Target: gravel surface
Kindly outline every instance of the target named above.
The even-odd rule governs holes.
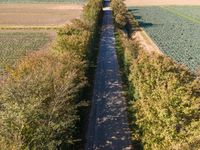
[[[94,88],[93,98],[88,130],[87,141],[85,148],[87,150],[131,150],[131,144],[130,131],[127,119],[126,104],[125,97],[123,96],[122,83],[118,63],[115,49],[114,26],[112,20],[112,12],[109,7],[105,7],[104,12],[103,23],[101,36],[100,47],[96,72]],[[109,6],[109,2],[105,2],[105,6]]]

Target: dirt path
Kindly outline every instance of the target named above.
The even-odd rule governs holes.
[[[158,53],[162,55],[163,55],[163,53],[155,43],[149,36],[142,28],[140,28],[132,35],[132,39],[137,43],[140,43],[141,48],[146,51],[151,53],[154,52]]]
[[[98,62],[95,79],[93,98],[88,130],[87,143],[85,146],[85,150],[127,150],[131,149],[130,130],[128,125],[126,107],[125,97],[123,97],[121,76],[120,76],[118,63],[115,48],[114,28],[112,20],[112,13],[109,7],[105,7],[104,10],[103,24],[102,29],[100,45],[100,49],[98,58]],[[109,6],[109,2],[106,2],[105,6]]]

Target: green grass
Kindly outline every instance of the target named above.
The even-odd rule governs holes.
[[[83,3],[87,1],[88,0],[0,0],[0,3]]]
[[[48,33],[44,32],[31,32],[19,31],[21,32],[13,31],[1,31],[0,34],[0,70],[1,70],[7,66],[9,66],[13,65],[16,61],[18,59],[24,56],[33,51],[35,51],[42,48],[43,47],[50,41],[50,37]]]

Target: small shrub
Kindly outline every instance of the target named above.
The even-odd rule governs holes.
[[[111,6],[113,10],[114,19],[116,24],[119,28],[124,28],[126,26],[127,22],[127,11],[126,6],[123,2],[122,0],[112,0],[111,2]]]

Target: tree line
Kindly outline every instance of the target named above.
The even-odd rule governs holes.
[[[200,79],[198,74],[192,72],[186,67],[180,64],[175,63],[173,60],[165,55],[145,51],[141,46],[139,42],[131,38],[127,33],[131,35],[135,33],[135,31],[139,30],[139,26],[133,15],[128,12],[122,0],[112,0],[112,6],[114,13],[114,19],[116,24],[117,52],[121,68],[126,81],[128,96],[129,94],[128,100],[130,123],[132,131],[132,138],[134,146],[139,149],[156,150],[196,150],[200,148],[200,104]]]

